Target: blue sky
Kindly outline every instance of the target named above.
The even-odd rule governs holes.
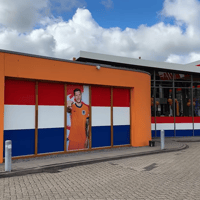
[[[127,27],[136,28],[142,24],[147,24],[145,25],[151,26],[156,23],[162,20],[159,13],[162,9],[164,0],[142,0],[138,1],[134,0],[124,0],[126,1],[119,0],[115,0],[108,2],[107,7],[105,5],[104,1],[98,0],[86,0],[81,2],[81,7],[84,7],[90,11],[95,21],[101,26],[105,28],[116,27],[120,27],[123,31]],[[54,15],[57,16],[61,15],[66,21],[72,18],[76,10],[76,7],[74,7],[67,12],[60,10],[61,11],[56,13],[54,9]],[[51,1],[53,5],[56,5],[56,2]],[[58,2],[56,6],[60,5]]]
[[[135,58],[140,57],[145,60],[149,60],[184,64],[200,60],[200,0],[128,0],[124,1],[120,0],[28,0],[0,0],[0,49],[3,49],[34,54],[67,59],[71,59],[78,56],[81,50],[86,51]]]

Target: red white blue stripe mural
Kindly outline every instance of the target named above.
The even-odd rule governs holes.
[[[5,88],[4,123],[4,144],[6,140],[12,140],[12,156],[17,156],[34,154],[35,146],[35,82],[33,81],[11,80],[7,79],[5,81]]]

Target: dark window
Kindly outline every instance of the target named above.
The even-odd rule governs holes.
[[[173,89],[171,88],[164,88],[160,86],[159,88],[156,88],[156,116],[167,116],[169,117],[174,115],[173,108]]]
[[[196,85],[198,86],[194,88],[193,91],[193,104],[194,116],[200,116],[200,85]]]
[[[175,91],[175,116],[179,117],[180,116],[192,116],[192,91],[191,89],[183,88],[176,88]]]

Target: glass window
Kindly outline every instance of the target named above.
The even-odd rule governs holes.
[[[175,87],[182,88],[183,87],[190,88],[191,86],[191,82],[185,82],[181,81],[183,82],[175,82]]]
[[[194,116],[198,117],[199,115],[200,117],[200,85],[196,85],[198,86],[194,88],[193,91],[193,104]]]
[[[195,73],[194,75],[193,73],[193,81],[196,82],[194,81],[199,82],[200,82],[200,74]]]
[[[156,74],[156,80],[159,80],[162,81],[160,80],[165,81],[173,81],[173,73],[165,72],[157,71]]]
[[[156,88],[156,116],[165,116],[170,117],[174,115],[173,108],[173,92],[172,88],[164,88],[161,86],[158,88]]]
[[[191,75],[190,74],[186,74],[182,73],[183,74],[175,73],[174,74],[174,80],[177,81],[191,81]]]
[[[155,115],[155,111],[154,98],[154,88],[151,88],[151,116],[154,117]]]
[[[152,71],[150,72],[151,76],[151,81],[154,81],[154,71]]]
[[[172,81],[156,81],[155,85],[156,83],[156,87],[160,87],[160,86],[164,87],[168,87],[168,88],[172,87],[173,83]]]
[[[191,89],[183,88],[176,88],[175,91],[175,116],[179,117],[180,116],[192,116],[192,98],[191,91],[192,91]]]

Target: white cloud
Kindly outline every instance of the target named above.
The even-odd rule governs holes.
[[[200,60],[200,51],[198,52],[192,52],[187,55],[177,55],[173,54],[169,55],[166,61],[172,63],[176,63],[185,64],[193,62]]]
[[[105,8],[109,9],[113,7],[113,1],[111,0],[102,0],[101,3],[102,4],[106,7]]]
[[[45,17],[45,15],[37,21],[40,28],[33,30],[28,33],[23,33],[18,24],[16,28],[10,25],[13,28],[0,27],[0,49],[4,49],[17,51],[61,58],[70,59],[77,56],[79,51],[82,50],[100,53],[116,55],[137,58],[140,56],[144,59],[180,63],[185,63],[192,62],[196,60],[200,60],[200,40],[199,33],[200,29],[197,22],[199,9],[197,0],[183,0],[184,5],[180,5],[178,0],[171,1],[166,0],[163,8],[162,15],[174,17],[175,25],[166,24],[161,22],[149,27],[145,25],[141,25],[137,29],[127,28],[124,31],[117,27],[113,27],[108,29],[103,28],[96,23],[88,9],[78,8],[71,20],[65,22],[62,17],[56,18],[50,15]],[[179,9],[188,6],[198,14],[192,15],[193,20],[183,15]],[[184,33],[180,24],[177,22],[182,20],[182,23],[187,23],[186,30]],[[172,5],[174,6],[179,14],[170,10]],[[46,6],[48,7],[48,1],[47,4],[43,4],[37,12],[40,13],[40,9]],[[182,12],[186,12],[184,8]],[[0,8],[1,6],[1,0],[0,1]]]
[[[20,31],[21,32],[31,31],[33,27],[40,19],[45,13],[44,9],[48,9],[48,1],[46,0],[33,0],[35,1],[29,0],[4,0],[0,0],[0,24],[8,28]],[[41,13],[44,12],[43,14]]]

